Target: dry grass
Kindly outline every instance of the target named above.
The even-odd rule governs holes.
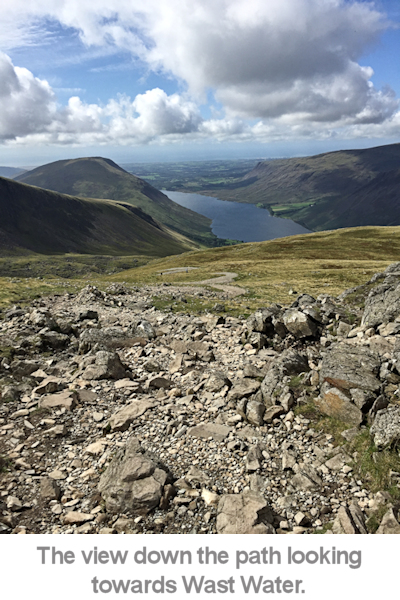
[[[239,273],[236,282],[250,292],[250,296],[262,303],[274,302],[289,303],[291,298],[288,293],[290,289],[299,293],[306,292],[316,296],[323,292],[335,296],[347,289],[364,283],[376,272],[384,270],[389,264],[400,259],[400,227],[369,227],[363,228],[344,229],[307,235],[302,235],[259,243],[251,243],[202,251],[190,252],[180,255],[153,261],[138,269],[124,271],[113,276],[111,280],[132,283],[155,283],[164,282],[181,284],[210,278],[216,272],[229,271]],[[194,266],[199,270],[184,273],[164,274],[168,268]]]

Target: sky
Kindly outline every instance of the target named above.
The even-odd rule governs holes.
[[[241,158],[267,158],[314,154],[337,149],[368,147],[400,141],[400,4],[398,0],[357,1],[346,0],[95,0],[3,0],[0,4],[0,166],[35,166],[55,160],[83,156],[106,156],[120,163]]]

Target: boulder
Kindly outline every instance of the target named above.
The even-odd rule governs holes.
[[[257,310],[248,318],[246,322],[247,328],[249,332],[256,332],[266,334],[267,337],[272,337],[275,333],[273,324],[272,320],[280,311],[279,305],[273,305],[268,308],[261,308]]]
[[[340,506],[335,520],[333,524],[332,531],[335,534],[366,534],[368,533],[365,526],[364,514],[356,503],[352,503],[349,507]]]
[[[364,312],[361,320],[362,325],[369,327],[374,327],[394,321],[400,314],[400,284],[397,278],[394,282],[390,283],[385,282],[377,287],[371,290],[365,302]]]
[[[259,390],[261,386],[261,382],[254,379],[246,378],[237,383],[235,383],[229,392],[228,397],[231,400],[239,400],[240,398],[252,396],[254,394]]]
[[[326,381],[331,385],[341,389],[348,390],[353,388],[357,388],[374,391],[378,391],[381,384],[379,380],[376,376],[379,372],[380,362],[377,356],[365,347],[354,346],[346,343],[336,343],[327,349],[321,363],[320,380],[322,382]]]
[[[79,351],[82,355],[87,352],[95,346],[104,349],[113,349],[132,345],[137,339],[132,332],[121,327],[113,326],[100,328],[92,327],[84,330],[81,334],[79,340]]]
[[[392,507],[384,515],[376,534],[400,534],[400,525],[396,518]]]
[[[247,402],[245,415],[248,422],[255,426],[261,426],[265,423],[263,419],[266,408],[264,404],[255,400],[250,400]]]
[[[317,325],[313,319],[308,315],[303,312],[296,309],[291,309],[286,311],[283,315],[283,321],[285,326],[290,333],[297,339],[305,338],[306,337],[315,336],[317,332]]]
[[[400,440],[400,406],[389,406],[388,408],[378,411],[373,424],[370,430],[371,435],[373,436],[375,445],[379,448],[384,448],[396,445]]]
[[[324,384],[321,390],[321,397],[315,400],[316,405],[322,413],[329,416],[340,420],[353,426],[357,426],[361,424],[363,419],[363,414],[361,410],[351,402],[347,395],[344,392],[337,388]]]
[[[82,375],[83,379],[91,380],[110,379],[121,379],[126,377],[127,373],[125,368],[116,352],[98,351],[95,356],[95,361],[93,365],[89,365],[84,371]]]
[[[131,438],[126,445],[113,459],[107,469],[100,478],[98,489],[106,503],[106,510],[111,513],[130,512],[140,515],[145,515],[158,506],[162,497],[164,485],[169,482],[170,477],[167,469],[158,461],[142,451],[140,444],[136,438]]]
[[[282,382],[283,377],[297,375],[303,372],[308,372],[310,369],[306,358],[293,349],[287,349],[277,359],[273,361],[266,375],[261,384],[261,393],[266,406],[270,406],[278,402],[278,397],[282,395],[284,386]]]
[[[53,394],[47,395],[40,398],[38,405],[39,408],[64,408],[68,411],[72,410],[76,406],[78,397],[76,392],[71,390],[66,390]]]
[[[218,534],[273,534],[275,531],[271,524],[273,520],[271,511],[266,500],[261,496],[256,493],[250,492],[247,493],[223,495],[219,501],[218,505],[216,526]]]
[[[216,371],[211,374],[209,378],[206,382],[204,386],[204,390],[211,392],[217,392],[221,390],[225,386],[231,387],[232,384],[229,378],[223,373],[219,371]]]

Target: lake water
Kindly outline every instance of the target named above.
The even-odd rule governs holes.
[[[257,242],[299,234],[309,233],[310,231],[298,224],[290,220],[271,216],[267,210],[256,207],[255,205],[221,200],[216,198],[197,194],[163,190],[168,197],[180,205],[193,210],[207,217],[212,219],[212,232],[220,238],[239,240],[245,242]]]

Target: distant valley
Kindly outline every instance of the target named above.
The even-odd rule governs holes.
[[[165,187],[171,190],[201,193],[224,200],[253,204],[269,210],[274,216],[285,217],[293,220],[310,230],[317,231],[347,227],[377,225],[400,225],[400,143],[360,150],[346,150],[327,153],[309,157],[267,160],[260,161],[254,167],[243,173],[252,161],[214,161],[210,163],[173,163],[168,165],[169,180],[165,164],[158,174],[157,165],[142,165],[140,172],[146,180],[146,172],[153,182],[162,181]],[[192,177],[188,179],[186,164]]]

